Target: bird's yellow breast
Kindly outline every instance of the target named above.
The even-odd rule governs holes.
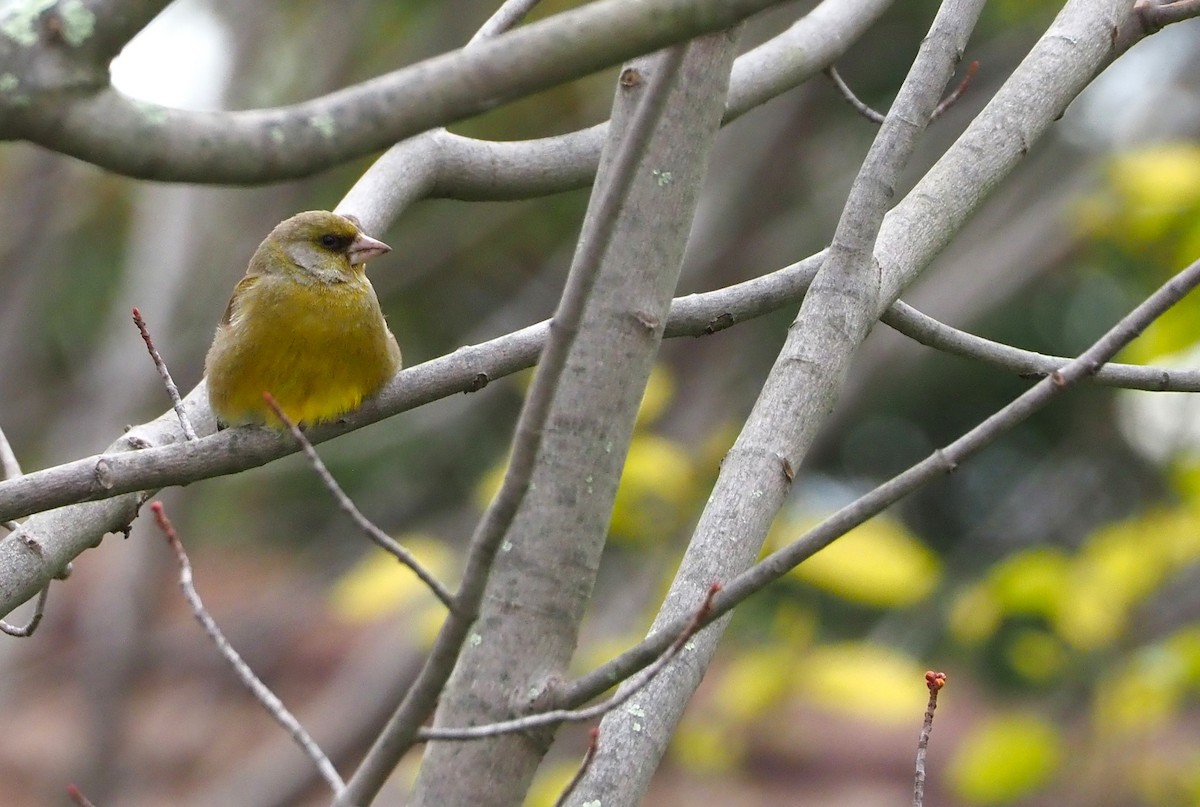
[[[282,274],[245,278],[231,302],[228,321],[220,326],[206,362],[211,405],[219,417],[228,424],[259,423],[278,425],[262,396],[268,391],[293,422],[313,423],[331,420],[359,406],[364,398],[377,392],[400,367],[400,351],[385,322],[370,282],[358,270],[343,283],[303,282]]]

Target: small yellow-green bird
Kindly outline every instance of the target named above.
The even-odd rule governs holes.
[[[296,423],[312,424],[332,420],[358,407],[364,399],[376,393],[401,367],[401,351],[381,311],[376,295],[363,269],[366,261],[391,250],[387,245],[364,234],[355,218],[324,211],[309,211],[295,215],[276,226],[254,253],[245,276],[237,283],[205,360],[210,407],[226,425],[263,424],[276,428],[283,427],[264,401],[263,392],[269,392],[289,419]]]

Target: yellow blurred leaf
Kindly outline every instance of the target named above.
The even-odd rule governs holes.
[[[928,695],[924,680],[925,670],[911,658],[889,648],[867,643],[848,642],[817,647],[805,656],[797,667],[795,679],[798,693],[829,709],[841,711],[876,721],[899,723],[917,721],[924,710]]]
[[[696,718],[689,715],[684,718],[671,742],[670,750],[673,758],[683,767],[691,771],[701,773],[724,773],[735,769],[741,764],[746,752],[745,741],[740,733],[710,717]]]
[[[1045,785],[1060,765],[1063,755],[1063,741],[1058,731],[1048,720],[1032,715],[1012,715],[994,718],[977,727],[958,743],[954,751],[947,778],[953,792],[965,801],[977,804],[1001,804],[1011,802],[1030,794]]]
[[[531,786],[524,803],[524,807],[554,807],[559,797],[571,781],[578,769],[580,760],[557,762],[540,771]]]
[[[675,383],[672,375],[665,365],[655,365],[652,369],[637,413],[636,428],[643,428],[655,422],[667,408],[675,394]]]
[[[791,576],[848,600],[881,608],[906,606],[924,599],[935,589],[941,578],[940,560],[899,522],[885,517],[877,517],[846,534],[791,571]],[[797,537],[802,531],[793,525],[782,528],[790,534],[776,534],[774,546]]]
[[[367,622],[410,607],[436,605],[438,610],[444,610],[435,597],[411,570],[380,549],[368,554],[337,581],[330,593],[332,607],[337,615],[348,622]],[[425,535],[407,534],[396,539],[404,546],[433,574],[444,581],[454,566],[453,553],[440,541]]]
[[[1068,657],[1066,650],[1055,636],[1043,630],[1035,629],[1025,629],[1015,632],[1005,649],[1005,654],[1011,668],[1027,680],[1040,683],[1053,679],[1063,669]]]
[[[954,597],[949,614],[949,630],[958,641],[971,645],[978,644],[991,637],[999,626],[1002,619],[1001,607],[990,586],[983,584],[974,584],[963,589]]]
[[[1127,234],[1144,242],[1156,241],[1176,218],[1200,202],[1200,145],[1181,143],[1160,144],[1128,152],[1114,158],[1109,169],[1109,180],[1129,216],[1125,221]]]
[[[988,573],[988,584],[1003,614],[1039,615],[1051,618],[1056,611],[1070,572],[1070,558],[1060,550],[1051,548],[1037,548],[1017,553],[995,565]]]
[[[779,705],[791,689],[792,678],[797,662],[797,653],[791,648],[768,645],[746,650],[734,657],[723,669],[717,681],[714,701],[723,714],[736,723],[745,723]]]
[[[1124,665],[1114,670],[1098,684],[1093,703],[1096,725],[1102,733],[1124,735],[1137,732],[1144,732],[1163,725],[1178,716],[1191,674],[1190,664],[1193,660],[1182,655],[1168,644],[1159,644],[1143,648]]]
[[[612,539],[625,543],[657,542],[677,529],[690,514],[689,504],[696,491],[696,480],[690,456],[679,444],[653,434],[636,434],[631,443],[614,504],[611,525]]]

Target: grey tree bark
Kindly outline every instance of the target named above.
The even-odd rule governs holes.
[[[464,726],[506,719],[550,699],[574,652],[583,614],[591,594],[616,491],[641,396],[661,340],[713,140],[720,125],[737,36],[732,30],[690,42],[677,77],[661,75],[662,54],[633,61],[622,72],[596,188],[608,181],[609,162],[647,82],[675,81],[622,210],[553,405],[534,478],[493,572],[476,636],[460,657],[436,715],[435,726]],[[554,733],[548,731],[533,735],[510,735],[474,742],[434,742],[428,746],[413,797],[413,805],[469,804],[502,806],[519,803]],[[584,221],[581,244],[592,238],[593,214]]]

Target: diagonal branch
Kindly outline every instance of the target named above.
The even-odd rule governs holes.
[[[949,473],[1045,406],[1072,385],[1092,375],[1153,322],[1200,283],[1200,259],[1177,274],[1121,320],[1078,357],[1065,364],[959,438],[831,515],[789,545],[782,547],[732,579],[714,601],[709,619],[714,621],[839,538],[937,478]],[[585,703],[655,660],[669,644],[669,637],[686,624],[685,618],[676,618],[640,644],[563,688],[559,702],[568,706]]]
[[[321,481],[334,498],[338,506],[370,540],[411,570],[449,610],[455,609],[455,602],[452,594],[410,551],[384,532],[361,512],[350,497],[343,490],[326,466],[300,427],[286,415],[268,391],[263,395],[271,410],[286,427]]]
[[[909,72],[855,179],[826,257],[811,286],[747,422],[725,459],[678,571],[651,630],[656,633],[675,620],[708,582],[739,571],[752,564],[775,516],[790,489],[791,480],[843,384],[853,354],[878,317],[883,289],[881,268],[875,258],[876,241],[900,175],[955,69],[983,5],[983,0],[946,0],[941,6]],[[641,698],[654,705],[652,721],[620,712],[610,713],[601,724],[606,743],[576,793],[575,804],[597,799],[633,802],[643,793],[692,694],[702,678],[724,629],[722,624],[695,637],[687,665],[671,667],[647,687]]]

